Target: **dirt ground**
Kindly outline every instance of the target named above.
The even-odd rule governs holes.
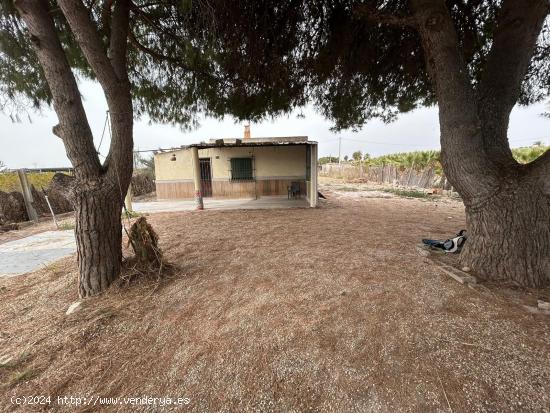
[[[415,246],[421,237],[445,238],[465,226],[463,208],[457,201],[350,196],[326,190],[327,199],[316,209],[212,211],[151,214],[148,219],[159,233],[166,259],[176,267],[164,279],[117,285],[101,296],[86,300],[71,316],[64,313],[77,299],[77,276],[74,256],[38,272],[10,279],[0,279],[0,355],[14,358],[0,370],[0,410],[5,411],[94,411],[293,412],[312,411],[347,412],[550,412],[550,317],[529,313],[510,297],[511,290],[493,285],[470,288],[454,281],[417,253]],[[58,404],[57,396],[78,397],[180,397],[190,399],[185,406],[71,406]],[[52,404],[34,407],[11,404],[12,396],[50,395]],[[526,301],[536,300],[533,292],[513,290]]]

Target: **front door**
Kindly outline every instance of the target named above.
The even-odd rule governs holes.
[[[203,197],[212,197],[212,184],[211,165],[210,158],[200,158],[201,187],[201,192]]]

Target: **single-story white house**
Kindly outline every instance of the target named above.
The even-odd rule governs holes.
[[[175,149],[159,151],[155,154],[156,191],[158,200],[175,199],[196,199],[197,208],[202,208],[204,197],[235,199],[240,198],[256,199],[269,196],[286,197],[290,199],[305,198],[313,208],[317,205],[317,178],[318,174],[317,161],[317,142],[309,141],[307,136],[285,137],[249,138],[245,132],[245,139],[217,139],[190,145]]]

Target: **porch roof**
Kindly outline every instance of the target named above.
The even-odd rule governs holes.
[[[202,142],[188,145],[187,148],[196,147],[199,149],[227,147],[247,147],[270,146],[301,145],[308,145],[315,144],[318,142],[308,141],[308,136],[291,136],[287,137],[263,137],[244,139],[235,138],[211,140],[208,142]]]
[[[318,143],[315,141],[309,141],[307,136],[290,136],[286,137],[262,137],[246,139],[235,138],[217,139],[212,139],[208,142],[201,142],[188,145],[183,145],[179,148],[161,149],[154,152],[156,153],[164,153],[177,151],[195,147],[199,149],[230,147],[260,147],[271,146],[314,145]]]

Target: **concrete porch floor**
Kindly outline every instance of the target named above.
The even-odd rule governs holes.
[[[289,199],[285,196],[283,197],[264,197],[257,199],[218,199],[204,198],[204,208],[207,209],[274,209],[297,208],[305,208],[310,206],[307,198]],[[196,209],[195,200],[160,200],[162,201],[132,202],[133,210],[137,212],[146,212],[150,213],[159,212],[186,211]]]

